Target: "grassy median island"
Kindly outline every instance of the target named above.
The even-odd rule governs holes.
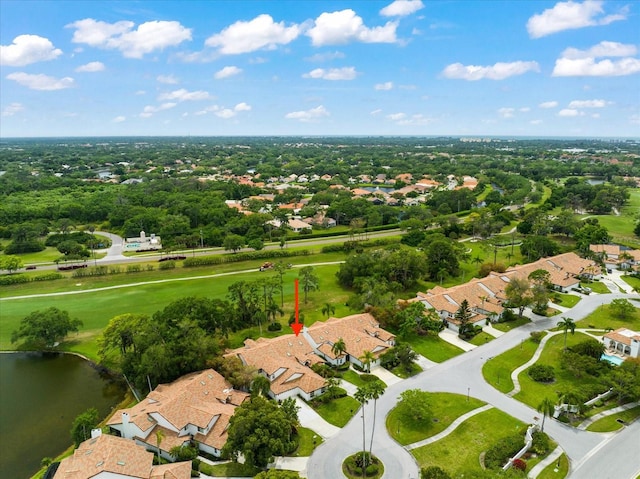
[[[445,470],[453,477],[459,477],[467,471],[481,471],[480,455],[487,450],[501,438],[517,434],[525,427],[524,423],[497,409],[491,409],[470,418],[462,423],[449,435],[438,441],[411,451],[416,459],[420,467],[439,466]]]
[[[433,414],[433,420],[426,426],[421,425],[400,415],[395,407],[391,410],[386,419],[386,426],[388,431],[392,438],[402,445],[406,445],[414,443],[433,436],[441,432],[451,425],[457,418],[470,411],[481,407],[487,403],[472,397],[468,401],[466,396],[452,393],[428,393]]]
[[[558,459],[544,469],[537,477],[537,479],[562,479],[566,477],[569,471],[569,462],[567,457],[564,453]]]
[[[495,388],[504,393],[507,393],[514,389],[514,384],[511,378],[511,373],[520,366],[524,364],[532,358],[539,345],[529,338],[517,346],[487,361],[484,365],[482,371],[484,379]]]
[[[604,417],[596,421],[587,427],[587,431],[596,432],[611,432],[616,431],[622,428],[623,424],[618,421],[619,419],[625,423],[629,423],[639,418],[640,416],[640,406],[636,406],[636,407]]]
[[[360,407],[360,403],[352,397],[348,396],[345,390],[341,388],[336,388],[336,397],[332,398],[326,397],[327,393],[312,400],[309,404],[323,419],[333,425],[341,428],[347,424]]]
[[[452,358],[464,352],[463,350],[443,340],[439,337],[435,335],[419,335],[412,333],[403,338],[408,343],[409,343],[414,351],[428,359],[435,362],[440,363]]]

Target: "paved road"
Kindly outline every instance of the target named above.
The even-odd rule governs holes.
[[[395,406],[400,393],[405,390],[415,388],[437,392],[454,392],[479,398],[525,423],[531,423],[540,414],[532,408],[501,393],[484,381],[481,368],[488,359],[516,346],[529,336],[531,332],[556,327],[557,318],[540,318],[473,350],[463,354],[408,379],[388,387],[384,395],[377,401],[377,421],[374,440],[374,452],[385,464],[384,479],[417,478],[420,470],[412,455],[394,441],[388,434],[384,425],[387,414]],[[606,478],[615,471],[615,479],[634,479],[640,467],[640,442],[631,439],[640,426],[639,422],[618,434],[603,434],[583,431],[549,419],[545,425],[545,430],[563,449],[571,460],[572,468],[571,478]],[[362,418],[359,412],[338,435],[328,440],[314,452],[309,461],[307,475],[309,479],[342,478],[341,463],[344,458],[362,449]],[[637,298],[637,295],[609,294],[583,297],[578,305],[563,315],[575,320],[582,319],[602,304],[617,298]],[[365,425],[368,437],[373,423],[373,404],[365,405]],[[626,461],[609,463],[609,450],[615,450],[616,457],[625,457]],[[591,470],[607,470],[607,463],[610,470],[604,475],[590,475]]]

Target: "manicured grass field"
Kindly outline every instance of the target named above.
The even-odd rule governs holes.
[[[331,424],[340,428],[346,425],[353,416],[358,410],[360,406],[360,402],[349,396],[345,396],[340,398],[334,399],[328,402],[319,404],[318,406],[313,408],[321,417]]]
[[[320,445],[323,441],[322,437],[320,436],[312,430],[304,427],[298,427],[297,431],[299,439],[299,445],[298,447],[291,456],[298,457],[306,457],[310,456],[315,448]]]
[[[569,372],[562,369],[560,365],[564,346],[564,334],[559,334],[550,339],[546,344],[542,354],[536,364],[548,365],[553,367],[555,372],[555,381],[551,383],[540,383],[533,380],[529,377],[526,370],[519,375],[520,384],[522,389],[514,398],[534,408],[536,408],[544,398],[548,397],[555,401],[558,395],[557,391],[574,390],[580,390],[581,387],[590,386],[600,386],[601,384],[598,378],[586,376],[578,379]],[[568,333],[567,340],[567,346],[569,347],[583,341],[588,340],[590,336],[577,332],[573,335]]]
[[[627,283],[633,288],[637,291],[640,291],[640,278],[626,275],[622,276],[622,280],[623,280]]]
[[[414,351],[435,362],[440,363],[463,353],[463,350],[443,340],[437,336],[427,335],[421,336],[414,334],[406,336],[405,341],[410,344]]]
[[[624,411],[599,419],[587,427],[587,431],[598,432],[612,432],[622,428],[624,426],[616,420],[619,419],[627,423],[634,421],[640,416],[640,405],[633,408],[625,411]]]
[[[483,345],[491,341],[495,338],[487,333],[483,332],[482,332],[473,337],[469,342],[474,345],[479,346]]]
[[[209,476],[216,477],[252,477],[259,473],[260,469],[252,467],[247,465],[234,462],[223,463],[225,464],[210,465],[202,462],[200,466],[200,471]]]
[[[537,479],[563,479],[567,476],[569,469],[569,462],[567,457],[564,453],[558,458],[560,459],[555,461],[544,469],[537,477]],[[559,461],[560,466],[558,469],[557,465]]]
[[[351,369],[350,369],[343,373],[341,378],[358,387],[362,387],[367,385],[371,383],[362,379],[360,374]],[[384,384],[384,380],[383,382],[380,378],[376,379]]]
[[[578,295],[559,293],[553,293],[551,298],[551,302],[567,308],[571,308],[575,306],[581,299]]]
[[[583,328],[604,329],[609,328],[616,329],[622,327],[637,331],[640,329],[640,310],[636,309],[636,312],[631,316],[625,319],[621,319],[614,316],[610,309],[610,306],[603,304],[595,309],[592,313],[583,319],[576,322],[577,328]],[[632,302],[635,306],[639,306],[637,304]]]
[[[410,371],[407,371],[404,367],[400,366],[396,366],[396,367],[390,370],[395,375],[403,379],[405,379],[415,375],[423,371],[419,365],[415,363],[411,365]]]
[[[430,401],[433,413],[434,421],[425,426],[418,425],[413,421],[406,420],[399,414],[395,408],[391,410],[386,419],[386,426],[388,431],[392,438],[402,445],[408,445],[433,436],[445,430],[455,419],[472,410],[481,407],[487,403],[475,398],[469,398],[468,402],[466,396],[452,393],[429,393]]]
[[[498,390],[504,393],[510,392],[515,387],[511,378],[511,373],[518,367],[530,360],[533,356],[539,345],[529,339],[519,345],[487,361],[483,367],[483,376],[488,383]]]
[[[640,189],[629,189],[630,197],[629,202],[621,210],[621,214],[617,216],[615,215],[590,215],[588,216],[597,218],[599,222],[602,226],[606,227],[612,237],[614,243],[619,242],[632,247],[640,247],[640,239],[633,234],[635,223],[636,214],[640,209]]]
[[[584,288],[585,287],[589,288],[595,293],[602,294],[606,294],[610,293],[610,291],[607,287],[606,285],[599,281],[589,281],[591,282],[581,281],[580,286]]]
[[[522,325],[530,322],[530,320],[525,316],[519,317],[513,321],[497,323],[493,323],[492,326],[500,331],[504,332],[508,332]]]
[[[490,447],[499,439],[519,432],[525,426],[522,422],[496,409],[491,409],[475,416],[464,422],[449,435],[439,441],[419,448],[412,451],[420,467],[439,466],[444,469],[453,477],[460,477],[466,471],[480,471],[479,455]]]

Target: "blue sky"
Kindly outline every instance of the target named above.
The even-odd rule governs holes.
[[[0,0],[0,133],[1,137],[153,135],[459,135],[640,137],[640,1],[433,1],[429,0],[287,1],[22,1]]]

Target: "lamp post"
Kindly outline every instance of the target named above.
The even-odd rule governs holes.
[[[467,402],[469,402],[470,392],[470,387],[466,388],[468,389],[467,396]]]

